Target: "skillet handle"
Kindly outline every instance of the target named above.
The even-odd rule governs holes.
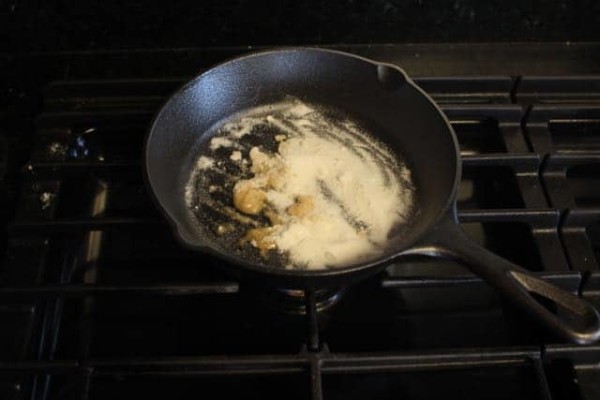
[[[424,254],[438,256],[453,259],[467,266],[470,270],[484,279],[515,304],[526,311],[534,318],[560,336],[575,343],[584,344],[590,343],[600,339],[600,316],[597,309],[586,300],[555,286],[533,275],[526,270],[510,262],[487,250],[471,240],[460,226],[449,218],[446,222],[437,227],[423,245],[415,247],[404,254]],[[552,310],[542,303],[539,298],[549,300],[556,310]]]

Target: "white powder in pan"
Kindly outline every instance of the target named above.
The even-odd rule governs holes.
[[[215,163],[214,160],[205,156],[201,156],[198,160],[196,166],[197,164],[197,168],[201,170],[208,169],[214,166]]]
[[[252,129],[261,122],[261,118],[249,117],[244,117],[239,120],[227,123],[221,127],[221,131],[227,132],[229,137],[233,139],[239,139],[251,133]],[[270,109],[274,109],[271,106]]]
[[[215,137],[211,139],[210,148],[212,150],[216,150],[222,147],[231,147],[235,144],[234,143],[233,141],[227,138],[221,137]]]
[[[241,161],[242,159],[242,155],[240,151],[233,151],[230,156],[230,160],[235,161]]]
[[[364,134],[350,131],[357,128],[334,123],[306,104],[296,101],[280,114],[267,116],[265,120],[285,134],[286,139],[279,142],[278,153],[268,155],[255,146],[250,153],[254,178],[239,182],[245,187],[251,187],[265,194],[266,207],[276,212],[279,221],[268,228],[267,243],[274,243],[278,250],[288,255],[293,267],[302,267],[312,269],[347,265],[377,255],[387,243],[389,233],[393,226],[402,222],[412,207],[413,193],[409,171],[405,166],[401,166],[387,149]],[[309,204],[300,214],[290,211],[294,204],[299,204],[299,199],[310,199]],[[261,249],[256,240],[252,243]]]
[[[282,161],[287,169],[282,179],[285,183],[280,191],[271,190],[267,192],[267,199],[271,199],[276,192],[280,197],[274,204],[283,215],[291,202],[300,196],[310,196],[313,200],[314,208],[309,214],[301,218],[292,217],[272,236],[280,251],[288,252],[293,262],[312,268],[347,264],[377,254],[387,241],[387,235],[394,224],[398,223],[409,200],[409,195],[401,193],[397,182],[386,185],[377,165],[364,159],[336,143],[316,137],[308,136],[289,139],[280,149]]]

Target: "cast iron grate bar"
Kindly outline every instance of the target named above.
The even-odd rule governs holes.
[[[463,276],[458,276],[434,278],[426,277],[404,277],[400,278],[388,277],[383,278],[381,282],[381,287],[391,289],[435,287],[454,287],[457,285],[478,285],[485,284],[481,278],[471,275],[465,275]],[[546,281],[571,292],[577,294],[582,280],[580,273],[572,272],[568,274],[562,273],[558,274],[554,273],[545,272],[535,274]]]
[[[9,226],[10,230],[15,232],[22,231],[27,231],[39,233],[58,233],[75,231],[79,232],[84,231],[98,230],[114,228],[134,228],[156,226],[166,226],[166,221],[160,219],[140,218],[83,218],[81,219],[42,220],[28,221],[26,220],[16,221]]]
[[[521,79],[518,88],[517,102],[525,104],[550,103],[568,104],[573,103],[596,103],[600,102],[600,76],[591,76],[550,76],[546,77],[538,76],[526,76]]]
[[[471,103],[483,104],[490,103],[511,103],[510,94],[514,83],[511,77],[499,76],[475,76],[473,77],[417,77],[414,79],[416,83],[434,98],[437,102],[458,104]]]
[[[526,349],[509,352],[493,352],[483,353],[475,351],[461,354],[435,354],[427,353],[404,356],[366,354],[361,356],[353,355],[322,353],[314,353],[285,358],[272,356],[233,358],[214,358],[135,360],[123,359],[97,360],[91,359],[83,363],[63,361],[57,361],[50,365],[39,363],[24,363],[7,366],[0,362],[0,371],[18,373],[52,374],[54,379],[67,375],[78,383],[77,394],[84,396],[93,389],[94,381],[118,378],[121,381],[134,381],[141,378],[166,379],[195,379],[227,377],[232,383],[241,377],[253,379],[262,376],[284,377],[291,375],[305,374],[317,364],[321,365],[323,379],[327,379],[340,373],[352,373],[356,374],[389,372],[396,373],[434,373],[438,371],[466,370],[476,368],[482,371],[510,370],[516,368],[525,368],[532,369],[537,388],[542,394],[541,399],[548,399],[543,370],[535,366],[539,361],[539,353]],[[313,399],[323,398],[318,381],[312,392]]]
[[[600,154],[585,154],[579,155],[553,154],[546,160],[542,174],[544,185],[551,203],[553,207],[560,209],[593,208],[600,208],[600,190],[598,184],[600,177],[598,173],[600,170]]]
[[[592,272],[596,273],[600,272],[600,237],[596,236],[600,233],[600,208],[594,209],[578,209],[569,211],[566,215],[561,230],[561,235],[570,263],[575,270],[580,271]]]
[[[457,351],[436,352],[386,353],[334,353],[327,350],[309,353],[301,352],[294,355],[285,355],[207,356],[148,358],[120,358],[98,359],[91,358],[85,361],[85,367],[94,368],[94,374],[127,374],[172,372],[177,373],[227,373],[235,369],[242,373],[260,373],[265,371],[302,372],[311,362],[314,355],[322,362],[322,372],[357,372],[367,369],[443,369],[449,366],[483,366],[510,364],[521,364],[540,357],[539,350],[525,347],[508,350],[492,349],[483,352],[478,349],[464,349]],[[82,362],[75,360],[41,360],[39,361],[0,362],[0,371],[25,372],[37,373],[41,372],[58,373],[73,372],[82,367]]]
[[[181,296],[200,295],[223,294],[233,294],[238,292],[240,284],[231,282],[224,282],[222,283],[200,284],[147,285],[129,286],[105,286],[93,284],[79,284],[47,285],[41,286],[0,288],[0,298],[5,297],[31,297],[40,299],[46,297],[77,297],[93,295],[110,295],[131,296],[146,295]]]
[[[599,374],[598,367],[598,361],[600,358],[600,346],[594,345],[584,347],[562,344],[551,344],[544,347],[544,366],[549,377],[550,388],[556,393],[560,394],[560,398],[592,399],[597,398],[597,394],[600,387],[598,378]]]
[[[581,104],[577,105],[536,105],[532,107],[525,125],[529,139],[535,151],[542,154],[547,153],[560,153],[575,154],[598,153],[600,149],[600,105]]]

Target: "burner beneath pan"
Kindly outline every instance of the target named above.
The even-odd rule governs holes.
[[[298,289],[262,288],[260,296],[268,307],[282,313],[290,315],[305,315],[309,301],[306,290]],[[343,296],[344,292],[343,288],[329,288],[325,289],[317,289],[314,293],[315,311],[321,312],[329,309],[336,304]]]

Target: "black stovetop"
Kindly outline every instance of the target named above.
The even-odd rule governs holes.
[[[0,399],[206,398],[391,399],[471,398],[476,399],[596,399],[600,394],[600,345],[573,346],[545,332],[461,266],[448,261],[421,258],[389,267],[385,273],[347,289],[339,303],[318,316],[315,327],[304,316],[285,314],[270,305],[255,288],[236,281],[221,268],[222,261],[181,248],[149,197],[142,178],[141,158],[143,141],[150,118],[169,94],[198,71],[243,49],[181,50],[86,53],[31,54],[5,58],[1,67],[10,79],[2,103],[0,147],[2,154],[0,193],[2,225],[0,275]],[[472,46],[490,57],[459,59],[470,46],[350,46],[345,48],[373,58],[401,63],[442,106],[458,134],[463,157],[464,175],[458,197],[459,219],[470,235],[491,250],[600,306],[600,76],[567,74],[598,70],[592,61],[572,68],[566,61],[501,63],[502,55],[552,54],[552,47],[507,46],[503,50]],[[554,51],[583,57],[597,47],[558,47]]]

